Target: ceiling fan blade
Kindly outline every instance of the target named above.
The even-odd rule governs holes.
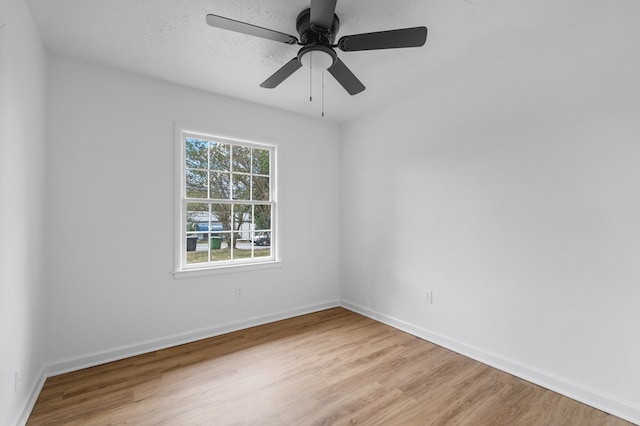
[[[207,24],[211,26],[249,35],[259,37],[289,44],[298,44],[298,39],[294,36],[268,29],[243,22],[211,14],[206,15]]]
[[[276,87],[286,79],[290,76],[302,66],[297,57],[295,57],[287,63],[272,75],[259,86],[271,89]]]
[[[310,13],[310,21],[313,26],[327,30],[331,28],[334,17],[336,5],[336,0],[311,0]]]
[[[373,50],[412,47],[419,47],[425,44],[427,36],[427,27],[415,27],[409,28],[344,36],[339,40],[338,45],[339,49],[343,51],[354,51]]]
[[[355,95],[365,90],[365,87],[344,63],[337,57],[335,62],[328,70],[332,75],[344,88],[350,95]]]

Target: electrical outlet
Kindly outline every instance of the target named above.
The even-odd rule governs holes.
[[[236,299],[240,299],[244,297],[244,291],[242,287],[236,287],[235,290],[235,297]]]
[[[424,297],[424,299],[425,303],[429,304],[433,304],[433,295],[432,290],[425,290]]]

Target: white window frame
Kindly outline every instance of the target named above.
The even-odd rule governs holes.
[[[175,238],[174,247],[175,265],[173,273],[176,278],[234,272],[234,271],[260,269],[279,266],[277,223],[278,214],[277,209],[277,144],[259,141],[254,138],[241,137],[223,132],[182,123],[176,123],[175,130],[176,137],[175,184]],[[236,200],[229,200],[229,203],[271,205],[271,256],[246,259],[192,264],[186,264],[186,206],[188,202],[201,202],[203,199],[188,199],[185,192],[186,186],[186,169],[185,140],[190,137],[199,138],[234,145],[270,150],[270,201]]]

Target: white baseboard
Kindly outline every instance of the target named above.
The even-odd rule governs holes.
[[[335,300],[313,305],[309,305],[293,309],[255,317],[196,330],[110,349],[105,351],[100,351],[62,360],[48,364],[45,369],[45,376],[49,377],[118,360],[199,340],[217,336],[251,327],[257,326],[302,315],[340,306],[339,300]]]
[[[44,366],[42,367],[30,386],[30,391],[26,398],[20,406],[18,412],[18,416],[13,423],[17,426],[23,426],[25,425],[41,391],[46,379]]]
[[[492,352],[465,343],[373,310],[354,303],[342,300],[341,306],[355,312],[451,350],[458,353],[563,395],[636,424],[640,424],[640,405],[617,397],[557,375],[552,374]]]

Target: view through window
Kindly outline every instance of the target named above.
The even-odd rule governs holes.
[[[182,132],[183,161],[181,209],[182,243],[181,251],[182,269],[193,269],[237,264],[273,261],[275,241],[273,226],[275,214],[274,189],[274,147],[271,146]]]

